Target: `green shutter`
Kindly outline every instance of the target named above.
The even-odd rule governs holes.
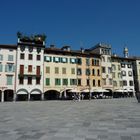
[[[13,77],[11,76],[7,76],[7,85],[12,85],[12,81]]]
[[[48,78],[46,78],[46,85],[50,85],[50,79]]]
[[[0,64],[0,72],[4,71],[3,70],[3,66],[4,65]]]

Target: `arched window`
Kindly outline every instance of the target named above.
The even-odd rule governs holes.
[[[95,69],[92,69],[92,74],[94,77],[95,73]]]
[[[95,80],[93,78],[93,88],[95,85]]]
[[[97,75],[100,76],[100,70],[98,68],[97,73]]]
[[[100,80],[98,80],[98,87],[102,86],[101,85]]]

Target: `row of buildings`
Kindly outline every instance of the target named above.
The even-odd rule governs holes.
[[[106,91],[106,89],[109,93],[126,92],[132,92],[134,96],[135,91],[139,92],[140,88],[139,80],[140,82],[140,58],[136,57],[129,57],[128,50],[127,48],[124,48],[124,57],[120,57],[116,55],[112,55],[111,46],[106,44],[100,43],[89,49],[71,50],[70,46],[65,46],[61,48],[57,48],[53,45],[50,45],[50,47],[45,47],[45,39],[41,36],[34,36],[37,38],[26,38],[22,35],[18,36],[18,41],[17,45],[0,45],[0,98],[1,102],[7,101],[26,100],[47,100],[52,99],[65,98],[69,97],[71,92],[86,93],[90,95],[90,93],[101,92]]]

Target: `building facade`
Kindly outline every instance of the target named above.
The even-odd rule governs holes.
[[[21,38],[18,38],[17,51],[17,60],[16,79],[16,93],[15,100],[39,100],[43,99],[43,79],[44,71],[43,73],[44,67],[43,68],[44,61],[44,51],[45,45],[43,41],[39,41],[37,42],[30,40],[25,40]]]
[[[16,49],[17,49],[16,45],[0,45],[0,94],[1,92],[0,97],[1,102],[6,101],[12,101],[14,96],[15,90],[15,78],[16,62]]]

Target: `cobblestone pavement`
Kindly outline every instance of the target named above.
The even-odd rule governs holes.
[[[0,103],[0,140],[140,140],[140,105],[135,98],[126,98],[124,99],[108,99],[85,101],[59,101],[27,102],[5,103]]]

